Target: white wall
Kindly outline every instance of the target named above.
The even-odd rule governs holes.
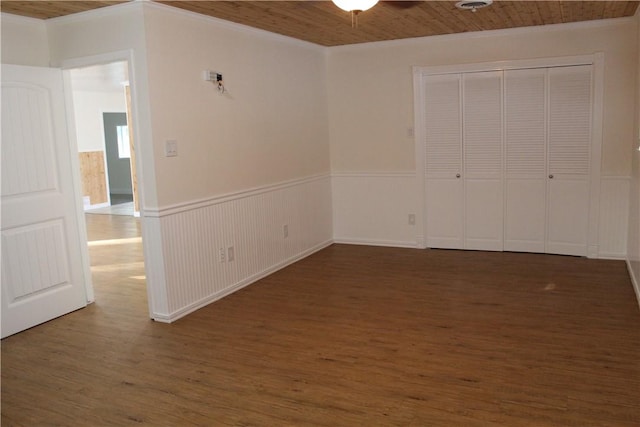
[[[46,25],[42,20],[27,18],[9,14],[3,13],[0,15],[1,39],[1,59],[2,63],[10,64],[45,67],[49,66],[49,50],[48,46]]]
[[[636,77],[637,77],[636,100],[636,119],[634,133],[632,140],[634,141],[631,149],[632,167],[630,191],[629,204],[629,223],[628,238],[627,261],[634,285],[639,304],[640,304],[640,12],[636,12],[636,26],[638,45],[636,54],[638,62]]]
[[[46,25],[51,62],[54,66],[77,67],[123,59],[129,61],[138,161],[138,175],[142,196],[142,227],[151,317],[168,322],[330,243],[332,235],[325,55],[324,50],[313,45],[147,2],[134,2],[47,21]],[[220,97],[212,84],[203,81],[201,72],[209,68],[223,73],[229,93]],[[235,247],[235,263],[219,263],[219,248]],[[178,157],[164,157],[164,142],[168,139],[178,140]],[[283,236],[283,225],[289,226],[288,236]],[[75,102],[82,104],[81,94]]]
[[[159,206],[166,206],[321,173],[329,173],[329,161],[324,51],[317,46],[190,13],[180,13],[173,9],[157,6],[148,8],[145,18],[149,70],[150,102],[152,114]],[[222,72],[228,93],[220,96],[212,83],[203,81],[202,73],[205,69]],[[164,158],[165,140],[178,140],[178,158]]]
[[[629,88],[635,88],[636,70],[636,23],[632,18],[616,20],[454,35],[330,48],[328,56],[328,83],[331,165],[333,174],[366,175],[372,173],[415,173],[415,148],[413,139],[407,137],[409,128],[413,127],[413,101],[412,66],[434,66],[582,55],[604,52],[605,64],[602,169],[603,180],[608,180],[603,197],[624,209],[622,213],[603,212],[601,226],[619,233],[614,236],[608,236],[601,249],[608,256],[625,257],[627,236],[626,225],[622,227],[605,222],[618,221],[621,216],[625,219],[628,179],[631,169],[629,146],[634,130],[634,100],[629,95]],[[334,200],[335,222],[343,225],[343,235],[365,240],[374,240],[383,233],[390,240],[406,240],[406,215],[416,209],[416,200],[420,195],[398,201],[396,195],[388,194],[401,208],[395,218],[387,217],[377,221],[377,230],[363,231],[358,217],[350,214],[363,204],[370,206],[371,215],[377,215],[376,202],[366,198],[366,194],[376,194],[379,201],[387,198],[381,194],[393,184],[379,180],[378,191],[349,184],[350,194]],[[334,180],[334,191],[341,184]],[[418,241],[421,237],[417,235],[411,240]]]
[[[130,51],[133,91],[143,205],[143,229],[151,314],[159,320],[171,321],[331,242],[332,187],[336,236],[366,243],[411,245],[416,236],[406,214],[417,211],[415,192],[409,187],[415,173],[414,143],[407,130],[413,126],[412,67],[585,54],[604,51],[606,63],[604,121],[603,174],[617,178],[627,178],[632,170],[628,141],[635,140],[634,115],[636,100],[627,95],[637,79],[637,22],[632,20],[430,38],[327,49],[149,3],[135,2],[47,22],[45,32],[33,21],[26,26],[40,47],[46,34],[52,65],[76,63],[78,58]],[[6,40],[3,27],[3,55],[15,61],[46,62],[46,50],[26,54],[17,28]],[[201,81],[204,68],[222,72],[229,93],[220,97],[211,84]],[[164,141],[177,139],[179,157],[164,158]],[[235,247],[236,263],[220,262],[219,248]],[[638,169],[636,156],[633,184],[637,189]],[[637,217],[637,200],[631,204],[631,215]],[[283,236],[283,225],[289,225],[289,237]],[[629,246],[634,242],[634,231],[629,231]],[[328,179],[330,165],[335,178]]]
[[[164,271],[163,290],[153,295],[156,319],[171,321],[330,243],[332,235],[331,196],[324,50],[309,44],[163,6],[153,4],[145,6],[145,21],[152,132],[154,136],[152,147],[157,180],[158,209],[147,209],[148,223],[159,232],[153,235],[151,246],[163,248],[150,272],[152,279],[159,270]],[[202,73],[207,69],[222,72],[228,93],[220,95],[213,84],[203,80]],[[177,140],[178,157],[164,157],[165,140]],[[227,253],[229,246],[234,248],[235,260],[220,262],[220,251]],[[282,232],[287,224],[288,237]]]
[[[415,202],[416,182],[414,173],[337,173],[332,175],[333,223],[334,242],[341,243],[403,247],[416,247],[416,226],[408,221],[409,214],[415,215],[417,211]]]
[[[75,114],[76,133],[78,148],[78,152],[97,151],[104,151],[104,134],[102,114],[105,112],[115,112],[126,113],[126,103],[124,91],[120,92],[99,92],[73,91],[73,99]]]
[[[47,20],[47,28],[52,66],[80,67],[119,60],[129,60],[129,75],[131,83],[133,118],[136,124],[135,133],[137,148],[137,174],[143,211],[146,207],[153,208],[157,206],[156,188],[149,102],[144,15],[144,5],[138,2],[133,2],[64,17]]]

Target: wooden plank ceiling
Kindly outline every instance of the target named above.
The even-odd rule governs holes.
[[[153,0],[167,5],[238,23],[325,46],[331,46],[447,34],[584,21],[632,16],[637,10],[640,1],[496,1],[490,6],[475,12],[457,9],[454,1],[382,1],[368,11],[360,13],[358,28],[351,28],[351,16],[327,0],[277,1],[202,1]],[[24,1],[2,0],[0,6],[2,12],[10,13],[42,19],[57,17],[116,4],[124,1]]]

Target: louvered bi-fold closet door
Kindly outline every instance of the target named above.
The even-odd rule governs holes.
[[[546,104],[547,68],[508,70],[504,72],[505,86],[505,197],[504,249],[510,251],[536,252],[545,253],[546,223],[547,164],[546,157]]]
[[[592,102],[591,97],[592,67],[588,65],[553,68],[549,69],[548,155],[547,224],[547,236],[546,253],[586,256],[589,215],[591,128]]]
[[[425,138],[426,194],[426,245],[432,248],[463,248],[463,217],[464,209],[462,169],[462,121],[461,98],[461,74],[448,74],[446,75],[433,75],[424,77]]]
[[[463,157],[464,171],[463,175],[464,187],[464,248],[480,250],[503,250],[503,236],[502,129],[502,71],[490,72],[466,73],[463,77]]]

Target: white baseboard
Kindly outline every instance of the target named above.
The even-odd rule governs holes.
[[[600,259],[611,260],[626,260],[626,253],[616,253],[600,252],[596,258]]]
[[[633,270],[631,265],[628,259],[626,259],[626,263],[627,267],[632,283],[635,292],[636,298],[639,306],[640,308],[640,277],[636,277]]]
[[[367,239],[344,237],[334,237],[334,243],[341,244],[361,245],[372,246],[392,247],[407,248],[418,248],[418,244],[416,242],[406,241],[381,240],[371,239]]]
[[[160,284],[150,297],[150,317],[161,322],[172,322],[196,310],[268,275],[332,243],[330,181],[327,175],[304,178],[248,190],[243,192],[156,209],[142,209],[145,221],[150,222],[157,228],[154,246],[162,246],[161,251],[145,263],[150,277],[157,273],[153,280]],[[226,260],[225,249],[236,249],[233,263]]]
[[[84,206],[84,211],[101,208],[105,207],[109,207],[111,205],[107,202],[103,203],[91,205],[88,205]]]
[[[153,320],[164,323],[171,323],[209,304],[235,292],[298,261],[333,244],[333,240],[329,240],[304,251],[265,270],[247,278],[223,290],[193,303],[179,310],[168,315],[153,313]]]

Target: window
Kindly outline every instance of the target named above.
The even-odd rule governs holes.
[[[117,126],[117,134],[118,152],[119,158],[131,158],[130,148],[129,133],[128,126]]]

